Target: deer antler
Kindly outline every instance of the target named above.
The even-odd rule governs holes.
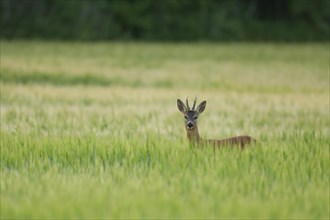
[[[186,101],[187,109],[190,110],[190,108],[188,102],[188,97],[187,95]]]
[[[197,101],[197,99],[196,95],[194,101],[193,105],[192,110],[195,110],[196,103]]]

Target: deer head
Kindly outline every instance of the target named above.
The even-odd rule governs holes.
[[[188,130],[192,130],[197,127],[197,120],[199,116],[205,109],[206,105],[206,101],[201,102],[197,107],[195,110],[195,108],[197,100],[196,96],[194,100],[193,107],[191,108],[189,107],[188,98],[186,100],[186,105],[179,99],[177,99],[177,105],[180,112],[184,115],[185,125],[186,129]]]

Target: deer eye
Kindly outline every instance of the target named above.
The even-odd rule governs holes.
[[[186,119],[188,119],[188,117],[186,116],[183,117]]]
[[[194,120],[195,120],[199,117],[196,116],[194,116]]]

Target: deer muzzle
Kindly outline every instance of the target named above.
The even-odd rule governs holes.
[[[194,125],[192,122],[188,122],[186,125],[187,128],[189,129],[193,129]]]

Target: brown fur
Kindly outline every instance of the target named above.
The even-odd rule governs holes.
[[[192,144],[196,144],[200,146],[204,146],[223,147],[227,146],[232,147],[241,147],[242,149],[246,147],[251,144],[255,144],[256,140],[250,136],[245,135],[232,137],[231,138],[216,140],[218,139],[202,139],[199,134],[198,128],[197,124],[193,129],[188,129],[186,128],[187,133],[187,137],[190,143]]]

